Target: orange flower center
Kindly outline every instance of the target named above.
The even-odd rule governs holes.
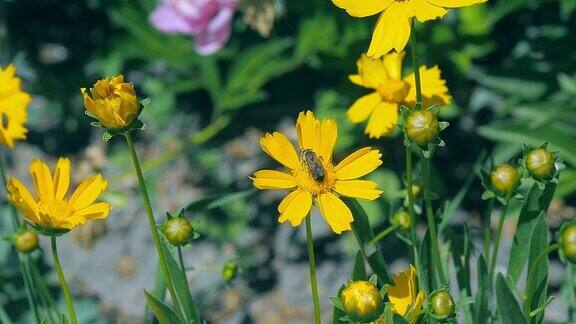
[[[42,200],[38,202],[38,211],[40,215],[45,215],[52,219],[63,220],[67,219],[71,217],[73,213],[73,209],[67,201],[63,200],[59,200],[47,201]]]
[[[403,102],[409,92],[410,86],[408,83],[402,80],[386,80],[378,87],[377,91],[383,101],[393,103],[399,103]]]
[[[323,175],[322,179],[319,178],[317,173],[312,169],[309,161],[307,161],[302,157],[300,161],[300,168],[292,171],[293,175],[296,179],[298,184],[298,188],[309,192],[315,197],[321,194],[331,191],[335,183],[336,179],[333,165],[329,162],[323,161],[324,160],[318,156],[318,162],[323,170]]]

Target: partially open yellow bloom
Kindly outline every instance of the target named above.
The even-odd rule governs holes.
[[[411,264],[408,269],[398,274],[393,279],[394,283],[395,284],[388,289],[388,296],[393,308],[393,311],[397,314],[402,316],[412,324],[415,323],[418,317],[418,313],[422,307],[425,297],[424,291],[417,291],[415,268]]]
[[[342,291],[341,294],[342,305],[346,314],[354,321],[365,322],[374,320],[374,318],[378,316],[382,308],[382,298],[376,285],[368,281],[353,281],[346,285]]]
[[[21,90],[20,84],[22,80],[14,75],[16,71],[14,65],[10,65],[5,69],[0,68],[0,144],[7,146],[9,148],[13,148],[16,140],[26,139],[27,129],[25,126],[27,119],[27,108],[31,100],[31,96],[27,93]]]
[[[347,112],[348,118],[354,123],[360,123],[369,118],[365,131],[371,138],[379,138],[383,136],[389,136],[393,131],[398,121],[399,105],[411,107],[416,103],[415,79],[414,73],[402,78],[402,63],[405,53],[397,53],[393,52],[380,59],[372,59],[363,54],[357,62],[358,74],[349,76],[350,81],[358,85],[375,91],[370,94],[365,95],[354,102]],[[440,76],[441,72],[437,65],[431,68],[422,65],[419,70],[422,87],[423,102],[424,108],[433,105],[446,105],[451,103],[452,98],[449,94],[445,82]]]
[[[128,83],[124,82],[124,78],[121,74],[120,76],[110,77],[100,80],[95,83],[93,88],[90,88],[90,95],[85,87],[81,89],[85,107],[89,113],[99,120],[104,127],[111,129],[122,129],[127,127],[136,119],[140,113],[140,106],[132,83]]]
[[[7,189],[7,199],[23,212],[24,217],[32,226],[49,232],[70,230],[92,219],[103,219],[107,217],[111,208],[110,204],[103,202],[94,203],[107,186],[107,181],[103,179],[100,173],[81,182],[70,198],[66,197],[70,183],[71,173],[71,164],[68,158],[60,158],[57,163],[56,170],[53,175],[44,161],[36,159],[30,163],[30,173],[35,187],[36,195],[32,195],[22,182],[12,177],[8,180]]]
[[[411,31],[412,18],[415,17],[420,22],[431,20],[442,17],[447,13],[449,8],[455,8],[467,6],[484,2],[487,0],[332,0],[335,5],[346,10],[349,15],[356,17],[365,17],[380,14],[379,18],[376,24],[368,51],[368,55],[375,58],[379,58],[394,49],[398,52],[403,51],[409,39]]]
[[[337,136],[337,123],[331,119],[317,120],[311,111],[300,113],[296,123],[298,142],[300,149],[298,154],[292,144],[284,134],[277,132],[264,134],[260,142],[264,151],[273,158],[285,166],[286,171],[262,170],[255,172],[252,178],[254,186],[260,189],[287,189],[292,191],[282,201],[278,208],[280,215],[278,221],[282,223],[288,220],[294,226],[298,226],[310,211],[314,200],[321,213],[334,232],[338,234],[351,229],[353,218],[351,211],[338,195],[373,200],[379,197],[382,191],[378,190],[376,182],[357,179],[373,171],[382,163],[380,151],[366,147],[358,150],[350,155],[334,166],[332,160],[332,155]]]

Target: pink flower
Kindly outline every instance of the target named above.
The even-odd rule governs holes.
[[[151,14],[149,18],[152,25],[159,30],[168,33],[175,33],[179,34],[192,35],[196,37],[196,51],[202,55],[208,55],[214,53],[224,46],[230,36],[232,19],[237,5],[237,0],[164,0]]]

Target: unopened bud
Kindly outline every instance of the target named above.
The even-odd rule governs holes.
[[[531,151],[527,154],[525,162],[526,167],[531,176],[537,179],[543,179],[551,177],[554,173],[555,169],[555,163],[553,153],[543,148],[539,148]]]
[[[453,298],[448,291],[444,290],[439,290],[432,294],[429,301],[432,312],[438,319],[443,320],[448,318],[454,315],[455,308],[455,304]]]
[[[507,195],[515,189],[519,178],[519,174],[517,169],[508,164],[502,164],[493,169],[490,175],[490,179],[492,186],[498,193],[503,195]]]
[[[167,239],[172,245],[177,246],[183,246],[189,243],[193,239],[194,235],[194,230],[190,222],[186,218],[182,217],[176,217],[168,220],[164,225],[164,233]]]
[[[435,114],[428,110],[418,110],[410,113],[406,121],[405,127],[408,138],[419,145],[426,145],[438,136],[440,130],[440,126]]]
[[[570,262],[576,266],[576,222],[566,224],[567,225],[563,226],[560,234],[560,249],[563,256]]]
[[[390,221],[393,226],[401,230],[406,231],[410,229],[411,229],[412,223],[412,218],[408,212],[404,211],[399,211],[392,215],[392,216]]]
[[[372,283],[368,281],[353,281],[346,286],[342,291],[340,295],[343,307],[345,312],[352,321],[369,322],[375,320],[380,314],[382,310],[382,299],[378,288]]]
[[[224,280],[228,283],[230,283],[237,277],[238,273],[238,268],[237,264],[233,261],[230,261],[226,262],[222,269],[222,276]]]
[[[28,254],[32,252],[38,248],[38,235],[34,232],[30,230],[22,230],[15,235],[14,240],[14,245],[16,250],[20,253]]]

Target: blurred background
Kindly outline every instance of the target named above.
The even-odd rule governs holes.
[[[313,109],[318,116],[337,119],[339,130],[335,161],[361,146],[380,147],[385,164],[370,176],[384,189],[383,200],[363,204],[376,231],[387,228],[389,215],[404,204],[404,148],[399,134],[378,141],[370,140],[363,134],[364,125],[353,125],[346,119],[345,111],[364,91],[346,78],[356,71],[355,61],[366,51],[376,18],[354,19],[327,0],[268,0],[216,1],[223,6],[207,15],[215,15],[225,8],[232,14],[213,35],[169,33],[149,16],[167,3],[155,1],[0,0],[0,65],[15,64],[24,87],[34,98],[29,110],[29,137],[12,151],[2,153],[11,175],[30,180],[26,169],[31,158],[42,157],[53,163],[58,156],[72,157],[75,179],[101,171],[111,184],[104,198],[115,206],[107,221],[90,223],[61,238],[61,258],[75,297],[81,323],[136,323],[143,317],[143,289],[152,290],[157,258],[125,143],[117,139],[103,143],[100,129],[91,128],[81,102],[80,87],[89,87],[102,76],[122,74],[136,86],[139,97],[153,100],[140,117],[149,127],[136,138],[157,219],[185,208],[201,236],[185,254],[191,288],[204,318],[214,323],[306,323],[312,318],[304,228],[278,224],[276,207],[283,192],[255,192],[248,177],[257,169],[278,167],[260,148],[259,139],[266,131],[282,130],[294,138],[294,120],[300,110]],[[522,142],[537,146],[546,141],[563,156],[567,165],[548,217],[552,230],[575,215],[576,160],[576,2],[572,0],[506,0],[451,11],[443,20],[417,25],[422,64],[439,65],[455,102],[440,113],[451,125],[442,135],[447,146],[435,154],[433,178],[436,203],[458,196],[457,213],[448,221],[444,236],[455,238],[464,231],[463,220],[469,221],[473,238],[479,241],[483,190],[474,171],[488,153],[499,163],[520,152]],[[313,222],[320,291],[327,320],[331,315],[329,296],[335,295],[350,273],[356,245],[352,234],[334,235],[318,214],[314,213]],[[0,242],[0,303],[16,323],[32,322],[14,252],[8,242]],[[406,266],[409,249],[393,234],[380,243],[393,273]],[[55,297],[60,294],[48,252],[35,254]],[[553,295],[562,295],[563,266],[553,260],[549,279]],[[546,314],[549,322],[563,323],[567,321],[565,304],[557,297]],[[501,265],[505,265],[518,207],[511,212],[505,231]],[[236,279],[228,282],[221,277],[222,266],[232,259],[241,269]],[[0,217],[1,235],[9,234],[8,217]],[[202,37],[214,40],[208,54],[200,42]],[[404,63],[405,75],[413,70],[408,59]],[[8,214],[5,203],[0,214]]]

